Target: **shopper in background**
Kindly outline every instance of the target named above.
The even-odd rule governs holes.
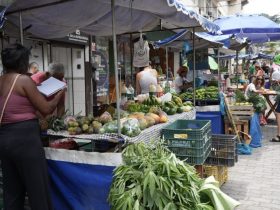
[[[249,66],[249,77],[250,83],[252,81],[252,77],[255,76],[255,65],[257,61],[253,61],[252,65]]]
[[[41,143],[39,122],[35,114],[36,110],[45,115],[49,114],[54,110],[65,91],[59,91],[51,101],[47,101],[38,90],[36,86],[29,76],[25,75],[28,71],[29,55],[30,53],[28,49],[19,44],[14,44],[1,51],[2,62],[4,69],[3,74],[0,78],[0,136],[0,157],[2,164],[4,200],[4,210],[23,210],[26,193],[28,195],[29,203],[32,210],[53,210],[49,191],[48,174],[44,151]]]
[[[149,66],[143,67],[141,67],[139,72],[137,73],[136,78],[136,94],[144,94],[149,93],[149,88],[151,84],[155,86],[156,88],[157,84],[157,80],[158,74],[156,70],[151,68],[150,64]]]
[[[277,126],[277,133],[276,137],[275,137],[270,141],[275,142],[280,142],[280,54],[274,57],[273,64],[273,72],[271,76],[272,87],[277,93],[278,94],[276,98],[277,104],[277,106],[275,110],[276,114]]]
[[[39,72],[31,76],[32,80],[38,85],[47,79],[52,76],[53,77],[61,81],[63,81],[66,83],[64,76],[65,71],[64,69],[64,65],[60,63],[50,63],[48,67],[48,71],[46,72]],[[58,104],[53,115],[60,117],[64,115],[65,111],[65,94],[64,94]],[[52,96],[48,98],[46,99],[48,100],[52,100],[53,96]]]
[[[262,65],[262,67],[261,67],[264,71],[266,75],[269,75],[270,71],[270,67],[265,63],[267,62],[263,62]]]
[[[256,76],[252,77],[252,82],[246,87],[245,94],[246,99],[248,99],[255,93],[262,93],[264,90],[264,86],[265,82],[264,77],[261,76],[255,77]],[[261,111],[259,117],[260,115],[260,125],[266,125],[267,123],[267,122],[264,116],[265,114],[265,109]],[[264,98],[262,97],[264,96],[260,95],[258,96]],[[254,105],[256,105],[255,103]]]
[[[28,73],[31,75],[33,75],[39,72],[39,67],[38,63],[34,62],[33,62],[29,64],[29,69]]]
[[[254,60],[252,64],[249,68],[249,78],[251,83],[252,81],[252,77],[256,76],[257,74],[258,69],[259,71],[260,66],[259,62],[255,61]]]
[[[265,73],[265,72],[258,64],[256,67],[255,65],[256,77],[264,77]]]
[[[175,79],[174,82],[175,89],[176,93],[181,93],[185,91],[189,88],[192,87],[193,84],[187,80],[187,75],[189,70],[187,66],[182,66],[178,69],[177,74],[178,74]]]

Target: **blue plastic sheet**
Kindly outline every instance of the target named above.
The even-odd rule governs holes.
[[[239,143],[238,145],[237,143],[237,150],[239,155],[251,155],[252,153],[252,148],[248,145],[243,143]]]
[[[260,125],[259,117],[259,113],[254,113],[254,114],[250,122],[250,135],[252,138],[250,145],[250,146],[254,148],[261,147],[262,145],[261,140],[262,142],[262,133]]]
[[[51,185],[51,190],[52,198],[55,210],[93,210],[109,210],[110,208],[107,199],[109,192],[113,176],[113,171],[115,167],[111,166],[107,166],[86,164],[75,163],[60,161],[48,160],[48,165],[50,177]]]
[[[224,97],[223,93],[220,92],[219,94],[220,100],[220,111],[223,116],[226,114],[225,110],[225,106]]]

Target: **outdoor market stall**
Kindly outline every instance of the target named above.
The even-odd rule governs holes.
[[[193,89],[193,92],[189,92],[181,93],[180,96],[183,101],[188,100],[195,100],[196,108],[197,112],[196,115],[196,119],[205,120],[211,120],[212,124],[212,133],[216,134],[220,134],[224,133],[223,124],[223,117],[220,111],[220,104],[218,86],[219,73],[219,69],[216,69],[218,73],[218,77],[215,85],[218,87],[198,87],[202,84],[197,84],[200,82],[194,82]],[[220,37],[216,37],[203,32],[196,32],[194,37],[194,41],[190,45],[190,49],[197,49],[201,48],[205,49],[208,47],[217,48],[221,47],[226,44],[236,44],[231,35],[221,35]],[[172,36],[160,41],[154,42],[153,45],[157,48],[166,46],[170,48],[174,48],[179,50],[183,49],[184,42],[191,40],[192,33],[188,33],[188,30],[184,30]],[[194,70],[192,80],[195,81],[197,78],[197,70]],[[216,82],[214,81],[209,81],[209,84]],[[196,60],[196,58],[193,59]]]
[[[33,35],[42,38],[57,38],[62,37],[78,29],[87,33],[97,35],[113,35],[114,57],[114,64],[116,84],[116,95],[119,96],[119,91],[117,65],[116,34],[146,30],[150,30],[160,22],[169,25],[169,29],[181,27],[191,27],[198,30],[203,29],[214,32],[219,31],[217,26],[184,5],[179,1],[166,1],[162,0],[154,1],[94,1],[90,0],[84,1],[53,1],[47,0],[45,1],[30,1],[23,3],[20,1],[16,1],[7,9],[8,20],[19,26],[20,30],[20,40],[23,45],[23,28]],[[91,205],[83,201],[83,198],[91,198],[96,196],[97,199],[96,193],[101,193],[97,190],[94,194],[87,195],[84,191],[91,192],[97,188],[100,189],[105,188],[102,182],[94,180],[92,181],[99,186],[93,189],[90,185],[81,189],[77,188],[72,184],[70,190],[80,195],[80,205],[76,206],[73,197],[66,199],[69,203],[63,206],[55,202],[55,208],[58,209],[109,209],[109,207]],[[73,173],[67,171],[67,166],[72,165],[69,160],[63,159],[58,159],[54,156],[48,155],[49,163],[53,161],[57,163],[65,164],[66,167],[55,167],[56,173]],[[86,181],[87,182],[95,176],[88,171],[84,172],[77,169],[75,179]],[[117,97],[118,125],[120,125],[120,108],[119,97]],[[58,194],[66,194],[60,182],[58,189],[62,191]],[[64,151],[65,153],[61,156],[71,156],[69,151]],[[111,170],[105,172],[106,175],[111,177]],[[49,154],[59,152],[56,150],[49,150]],[[86,174],[90,175],[89,180],[82,177]],[[52,179],[53,184],[57,177],[55,173]],[[92,157],[87,156],[86,158],[88,162]],[[118,132],[120,135],[120,126],[118,126]],[[84,168],[90,167],[90,164],[83,167]],[[96,163],[98,169],[100,164]],[[55,198],[53,199],[59,199],[59,195]],[[77,157],[81,153],[76,153]],[[65,201],[63,197],[60,201]],[[102,177],[102,173],[98,174]],[[76,159],[83,159],[79,157]],[[49,168],[52,167],[50,163]]]

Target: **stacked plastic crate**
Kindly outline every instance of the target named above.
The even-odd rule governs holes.
[[[204,177],[213,176],[214,176],[217,181],[219,181],[220,186],[221,185],[228,180],[228,167],[233,167],[238,160],[237,147],[237,136],[235,135],[213,134],[212,137],[212,142],[211,151],[208,157],[205,162],[204,171]]]
[[[165,140],[169,149],[179,158],[183,160],[192,165],[202,165],[205,161],[209,154],[211,149],[211,122],[208,120],[177,120],[169,125],[162,129],[162,136]]]
[[[211,151],[206,161],[206,164],[210,165],[225,166],[230,167],[234,166],[235,162],[237,162],[238,158],[237,157],[237,136],[235,135],[214,134],[213,134],[212,137],[212,142]]]

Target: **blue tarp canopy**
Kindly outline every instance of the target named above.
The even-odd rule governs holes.
[[[58,0],[30,0],[26,1],[16,0],[8,9],[8,20],[17,26],[19,23],[18,13],[11,13],[15,11],[24,10],[22,13],[23,27],[31,26],[27,31],[38,37],[57,38],[63,37],[70,33],[79,29],[84,32],[98,36],[112,35],[112,21],[111,0],[101,0],[65,1],[60,4],[37,8],[41,5],[56,2]],[[196,12],[191,8],[187,6],[180,0],[139,0],[135,1],[127,0],[115,0],[115,7],[116,33],[118,34],[141,31],[151,30],[161,22],[165,28],[192,27],[198,27],[197,30],[203,30],[214,33],[219,32],[219,27]],[[28,8],[34,8],[29,10]]]
[[[258,58],[266,59],[271,60],[273,60],[274,56],[272,55],[268,55],[263,53],[259,53],[258,56]]]
[[[223,47],[235,50],[237,49],[239,50],[246,46],[248,44],[244,38],[240,39],[237,38],[230,34],[228,35],[212,35],[208,33],[204,32],[196,32],[195,35],[195,48],[197,49],[207,47]],[[192,46],[191,33],[190,31],[188,34],[188,30],[185,29],[165,39],[157,41],[153,43],[154,47],[157,48],[164,46],[166,46],[181,49],[185,40],[187,40],[190,46]]]
[[[238,55],[238,59],[251,59],[249,60],[258,59],[266,59],[271,60],[275,57],[272,55],[268,55],[263,53],[259,53],[255,55],[251,54],[240,54]],[[236,54],[230,54],[228,55],[222,55],[218,57],[221,59],[229,59],[236,58]]]
[[[154,42],[153,41],[153,46],[156,48],[163,47],[165,46],[181,50],[185,41],[187,41],[189,45],[193,48],[192,35],[192,33],[186,29],[183,30],[165,39]],[[222,47],[223,45],[223,43],[210,39],[211,38],[206,36],[204,37],[199,34],[200,33],[195,33],[195,41],[194,45],[195,49],[205,48],[210,47]]]
[[[223,47],[226,48],[234,50],[239,50],[245,47],[248,43],[246,38],[238,38],[231,34],[219,35],[214,35],[204,32],[197,32],[196,35],[202,38],[210,41],[223,43]]]
[[[247,38],[252,43],[262,43],[271,41],[280,40],[280,26],[276,23],[271,20],[270,19],[260,15],[236,15],[232,16],[229,16],[217,18],[214,22],[219,26],[223,34],[233,34],[239,38]]]

